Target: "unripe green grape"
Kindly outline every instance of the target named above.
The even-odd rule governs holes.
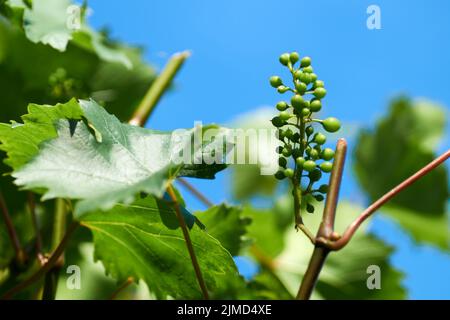
[[[313,73],[313,69],[312,66],[308,66],[304,68],[303,67],[303,72],[306,73]]]
[[[301,94],[304,94],[305,93],[307,89],[307,85],[305,83],[301,82],[297,82],[295,86],[297,91]]]
[[[310,103],[310,110],[313,112],[317,112],[321,110],[322,104],[321,106],[321,101],[318,99],[313,99]]]
[[[292,155],[294,158],[295,159],[296,159],[302,155],[302,153],[300,149],[298,148],[297,148],[292,151]]]
[[[316,167],[316,165],[315,161],[309,160],[308,160],[303,163],[303,169],[309,172],[313,171]]]
[[[272,87],[277,88],[282,85],[283,85],[282,79],[278,76],[273,76],[271,77],[270,78],[270,83]]]
[[[321,158],[324,160],[328,161],[332,159],[333,159],[334,155],[334,151],[333,150],[329,148],[325,148],[322,152],[321,154]]]
[[[278,116],[279,116],[279,117],[282,121],[286,121],[290,119],[292,115],[289,112],[285,111],[281,111]]]
[[[321,145],[320,144],[316,144],[313,148],[319,152],[319,156],[320,156],[321,150]]]
[[[317,80],[318,76],[314,73],[311,73],[310,75],[311,79],[312,84],[313,83]]]
[[[315,208],[314,207],[314,206],[309,203],[307,203],[306,208],[307,212],[310,213],[314,213]]]
[[[300,138],[300,134],[297,132],[295,133],[294,133],[292,137],[291,136],[290,140],[295,143],[298,142],[299,142]],[[293,151],[297,150],[301,151],[298,149],[296,149]]]
[[[309,156],[313,159],[315,160],[319,158],[319,152],[315,149],[311,149],[309,152]]]
[[[324,134],[320,133],[316,133],[313,140],[315,142],[318,144],[322,145],[323,144],[326,142],[326,136]]]
[[[291,178],[294,176],[294,172],[293,169],[289,168],[287,169],[285,169],[284,172],[285,176]]]
[[[272,124],[276,127],[283,127],[281,126],[285,125],[285,121],[284,121],[278,116],[275,117],[271,120]]]
[[[284,132],[284,136],[288,138],[291,138],[293,135],[294,134],[292,130],[290,128],[288,129]]]
[[[287,86],[281,85],[279,87],[278,85],[277,91],[280,93],[284,93],[288,91],[289,89]]]
[[[299,62],[299,57],[300,59],[298,52],[291,52],[289,56],[289,58],[290,62],[294,65],[298,60]]]
[[[309,177],[311,181],[317,181],[321,179],[322,175],[321,171],[318,169],[314,169],[313,171],[309,172],[308,177]]]
[[[302,168],[305,162],[305,159],[302,157],[297,157],[296,159],[296,163],[299,168]]]
[[[307,56],[305,58],[304,56],[301,60],[300,66],[303,67],[301,68],[307,67],[311,65],[311,58]]]
[[[302,108],[304,100],[302,96],[298,94],[296,94],[291,98],[291,102],[292,106],[296,109],[298,109]]]
[[[276,106],[277,110],[282,111],[286,110],[288,107],[287,103],[283,101],[279,101],[281,102],[278,102]]]
[[[320,202],[324,200],[324,196],[319,194],[318,195],[314,195],[314,197],[316,200],[316,201]]]
[[[311,78],[310,74],[302,72],[299,75],[298,80],[299,80],[304,83],[307,84],[309,84],[311,82]]]
[[[285,177],[284,170],[280,170],[275,173],[275,178],[279,180],[283,180]]]
[[[306,127],[305,131],[307,135],[308,136],[312,135],[314,132],[314,128],[311,126],[307,126],[309,127]]]
[[[284,167],[285,168],[287,164],[287,159],[283,157],[280,157],[278,161],[278,163],[280,167]]]
[[[276,151],[278,154],[282,154],[283,148],[282,146],[278,146],[276,149]]]
[[[320,186],[318,190],[319,190],[319,192],[324,194],[328,193],[329,188],[328,185],[324,184]]]
[[[283,156],[287,157],[291,156],[292,153],[291,150],[285,147],[284,149],[283,147],[282,154]]]
[[[319,165],[321,166],[319,166],[322,171],[327,173],[332,171],[333,166],[331,162],[324,162]]]
[[[303,108],[301,112],[301,115],[304,117],[308,116],[310,114],[310,110],[307,108]]]
[[[283,141],[285,137],[284,133],[285,132],[281,129],[277,131],[276,134],[276,138],[277,138],[282,141]]]
[[[321,80],[316,80],[313,85],[314,90],[316,88],[322,87],[323,89],[324,85],[324,82]]]
[[[319,87],[315,89],[314,90],[313,94],[316,98],[321,99],[326,96],[326,89],[322,88],[323,87]]]
[[[279,60],[281,64],[287,66],[289,62],[290,54],[288,53],[282,53],[284,54],[280,55]]]
[[[330,117],[322,121],[322,125],[327,132],[335,132],[339,130],[341,125],[339,120],[333,117]]]

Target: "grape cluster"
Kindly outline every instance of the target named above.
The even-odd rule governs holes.
[[[279,169],[274,176],[280,180],[287,178],[291,180],[295,188],[300,188],[302,198],[304,195],[307,201],[306,210],[311,213],[315,211],[311,200],[323,201],[329,187],[325,184],[315,187],[314,183],[320,180],[323,173],[331,172],[333,165],[331,161],[334,157],[334,150],[323,147],[327,139],[325,134],[318,132],[313,124],[321,125],[326,132],[337,132],[340,128],[340,121],[332,116],[323,120],[314,118],[313,114],[322,109],[322,100],[327,94],[324,84],[313,71],[310,57],[301,58],[297,52],[282,54],[279,59],[280,63],[288,68],[292,76],[293,86],[285,85],[279,76],[272,76],[269,83],[281,94],[288,92],[293,93],[290,101],[279,101],[276,106],[279,114],[272,119],[272,124],[278,129],[277,137],[283,144],[276,149],[279,156]],[[308,178],[309,182],[302,186],[302,178]]]

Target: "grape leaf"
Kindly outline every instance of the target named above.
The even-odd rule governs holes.
[[[365,232],[365,225],[362,225],[349,244],[340,251],[330,253],[323,268],[315,290],[315,297],[327,299],[400,299],[405,298],[406,294],[401,282],[403,277],[388,261],[394,249],[382,241]],[[287,235],[286,242],[287,244],[282,254],[277,258],[275,263],[279,266],[278,272],[282,280],[291,290],[292,294],[296,294],[299,285],[310,259],[313,248],[307,237],[292,230]],[[363,209],[342,200],[337,210],[335,230],[341,234]],[[369,290],[366,283],[369,276],[366,269],[371,265],[379,266],[381,270],[381,290]],[[305,224],[312,230],[317,230],[321,220],[321,214],[314,214],[304,216]],[[316,212],[321,212],[323,207],[316,203]]]
[[[187,138],[178,139],[170,132],[159,132],[120,123],[118,119],[108,113],[92,100],[77,102],[73,100],[66,104],[60,104],[55,107],[30,105],[30,114],[24,117],[24,124],[0,125],[0,148],[9,154],[6,163],[16,170],[12,174],[17,185],[27,189],[42,191],[43,199],[62,198],[81,199],[75,206],[75,216],[100,208],[106,211],[119,201],[129,203],[141,192],[162,196],[168,182],[179,174],[187,174],[182,171],[185,162],[181,163],[176,162],[179,152],[191,147],[190,140],[196,129],[186,131]],[[200,178],[211,178],[215,172],[223,169],[223,165],[210,164],[207,172],[202,169],[198,172],[192,169],[194,165],[189,165],[189,176]],[[55,134],[55,123],[58,137],[50,140]],[[204,149],[202,144],[193,154]],[[84,121],[77,121],[82,117]]]
[[[241,208],[228,206],[225,203],[217,206],[212,207],[205,211],[195,213],[195,216],[206,226],[206,232],[215,238],[234,256],[238,255],[242,247],[248,242],[244,237],[247,233],[246,228],[251,222],[251,219],[244,216]]]
[[[200,298],[201,294],[190,259],[183,236],[173,209],[164,202],[156,200],[151,196],[129,205],[118,204],[108,212],[95,212],[85,215],[81,220],[81,224],[91,230],[94,236],[95,252],[95,258],[102,261],[108,273],[120,282],[125,280],[130,276],[137,280],[142,279],[146,282],[150,290],[159,298],[164,298],[168,296],[179,299],[187,299]],[[231,256],[228,251],[223,248],[218,241],[199,228],[194,226],[190,233],[194,248],[207,286],[210,291],[220,290],[227,278],[239,277]]]
[[[436,156],[433,150],[442,136],[445,124],[445,116],[443,108],[430,102],[414,102],[406,98],[401,98],[393,101],[389,115],[380,120],[374,130],[364,130],[360,133],[356,144],[354,168],[359,182],[373,201],[402,181],[433,160]],[[387,206],[383,207],[382,212],[393,218],[413,236],[415,240],[432,244],[444,248],[449,248],[450,238],[448,231],[448,217],[446,208],[449,193],[448,184],[448,173],[445,166],[440,166],[392,199]]]

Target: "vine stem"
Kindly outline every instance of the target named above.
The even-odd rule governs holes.
[[[143,126],[151,114],[164,93],[170,85],[175,76],[182,66],[184,62],[190,55],[190,51],[184,51],[173,55],[163,70],[156,79],[149,89],[134,113],[129,123],[138,126]]]
[[[41,264],[42,265],[44,264],[45,260],[42,249],[43,248],[42,243],[42,236],[41,236],[39,223],[36,212],[36,205],[34,195],[32,192],[28,192],[27,196],[27,200],[30,213],[35,234],[36,239],[35,242],[36,256]]]
[[[321,237],[327,239],[331,238],[333,234],[335,215],[344,166],[347,148],[347,142],[343,139],[339,139],[337,143],[335,154],[335,158],[332,171],[329,182],[329,189],[322,218],[322,221],[317,234],[317,238]],[[326,259],[330,250],[316,241],[314,249],[308,266],[303,278],[297,295],[297,299],[302,300],[308,300],[311,295]]]
[[[3,300],[11,299],[15,295],[21,291],[27,288],[39,280],[57,264],[67,245],[70,238],[79,225],[79,222],[73,222],[69,227],[66,232],[63,238],[46,263],[31,276],[29,278],[7,291],[1,298]]]
[[[14,249],[15,253],[16,261],[21,265],[25,264],[26,258],[26,254],[21,245],[18,235],[11,218],[10,213],[6,204],[3,194],[0,189],[0,207],[2,214],[8,233],[10,239]]]
[[[109,299],[110,300],[115,300],[119,294],[133,283],[134,279],[133,277],[128,277],[126,281],[119,286],[111,295]]]
[[[447,151],[411,176],[392,189],[387,193],[377,200],[360,214],[352,224],[347,228],[342,237],[335,241],[331,241],[328,239],[321,237],[317,239],[317,241],[331,250],[339,250],[346,246],[360,226],[363,222],[382,206],[395,196],[418,180],[429,173],[441,164],[445,162],[450,156],[450,149]]]
[[[178,201],[172,186],[168,185],[167,191],[170,197],[173,202],[177,218],[181,227],[187,248],[188,249],[192,264],[193,265],[197,280],[202,292],[204,299],[208,300],[209,296],[207,288],[197,259],[193,246],[190,236],[189,231],[182,214],[180,208]]]

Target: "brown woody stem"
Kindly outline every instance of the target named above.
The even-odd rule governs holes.
[[[337,143],[333,168],[330,178],[329,185],[329,189],[323,213],[322,221],[317,234],[317,238],[323,238],[327,239],[331,237],[334,229],[335,213],[336,211],[342,177],[345,161],[347,146],[345,139],[340,139]],[[305,273],[297,295],[297,299],[302,300],[308,300],[312,293],[328,254],[330,250],[316,241],[315,247],[307,269]]]

